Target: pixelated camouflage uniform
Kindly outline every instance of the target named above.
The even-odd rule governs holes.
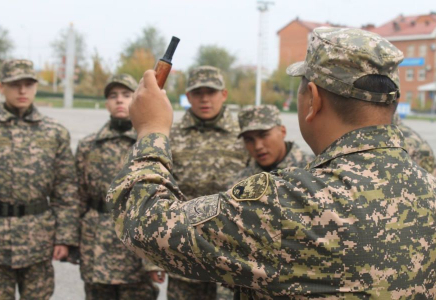
[[[38,278],[22,289],[23,294],[28,294],[27,289],[31,289],[35,292],[32,296],[39,299],[48,299],[52,293],[54,288],[53,273],[51,262],[54,245],[61,245],[78,246],[78,212],[77,189],[74,167],[74,161],[70,146],[70,137],[68,131],[61,125],[53,119],[41,115],[35,107],[31,106],[23,117],[18,117],[18,113],[12,109],[7,109],[3,103],[0,107],[0,180],[0,200],[3,208],[11,204],[17,208],[21,206],[25,215],[21,217],[5,217],[3,209],[0,219],[0,261],[2,276],[7,276],[12,280],[7,283],[2,279],[1,294],[8,283],[14,286],[6,288],[15,290],[15,283],[22,280],[19,276],[32,271],[31,277]],[[14,299],[15,291],[11,294],[0,295],[1,299]],[[41,280],[45,283],[48,290],[40,289]],[[7,268],[11,271],[10,275],[4,274]],[[32,266],[41,265],[40,271]],[[42,273],[48,276],[38,277]],[[45,210],[48,200],[50,205]],[[17,271],[28,268],[21,272]]]
[[[225,188],[235,174],[245,166],[248,156],[241,142],[236,139],[239,132],[237,124],[226,107],[223,108],[219,116],[212,121],[203,121],[198,118],[188,109],[180,122],[173,126],[170,136],[174,163],[173,174],[187,200],[192,199],[204,194],[215,193]],[[168,294],[169,299],[185,299],[194,293],[198,299],[215,299],[216,285],[209,283],[201,283],[186,279],[175,274],[170,274]]]
[[[359,128],[346,133],[321,152],[305,169],[293,168],[258,174],[242,181],[226,192],[197,198],[187,202],[183,201],[183,195],[171,173],[173,168],[169,140],[165,135],[153,133],[142,138],[133,148],[125,166],[113,181],[107,199],[114,204],[113,215],[118,236],[128,246],[166,269],[193,279],[208,279],[236,286],[239,299],[434,299],[436,295],[436,194],[436,179],[412,161],[406,150],[402,134],[395,124]],[[315,38],[311,38],[306,64],[292,67],[288,70],[292,76],[311,75],[315,81],[324,76],[330,81],[322,84],[337,93],[343,93],[361,100],[388,103],[397,99],[398,93],[371,93],[352,87],[357,75],[350,71],[360,72],[360,77],[370,74],[382,74],[396,80],[402,53],[385,40],[357,29],[331,29],[314,29]],[[354,78],[342,77],[341,67]]]
[[[145,260],[139,258],[125,247],[118,239],[114,230],[114,224],[109,212],[110,208],[105,201],[106,193],[113,178],[122,166],[123,159],[136,140],[136,132],[131,127],[130,121],[113,119],[108,122],[96,133],[89,135],[80,141],[76,153],[76,165],[79,181],[79,192],[81,203],[81,231],[80,254],[80,268],[82,278],[85,282],[85,288],[87,299],[110,299],[105,296],[112,294],[115,299],[157,299],[158,289],[152,284],[148,271],[160,270]],[[119,122],[130,123],[130,129],[117,130],[113,125]]]
[[[417,164],[423,168],[428,172],[436,176],[435,169],[436,165],[434,153],[431,147],[426,140],[423,139],[418,133],[408,126],[404,124],[398,116],[397,113],[394,118],[394,122],[399,128],[403,134],[405,141],[406,149],[411,157]]]

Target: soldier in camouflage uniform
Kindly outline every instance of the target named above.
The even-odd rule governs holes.
[[[150,280],[149,271],[158,271],[146,260],[141,259],[127,249],[116,237],[113,221],[109,214],[110,208],[104,200],[111,181],[122,166],[122,161],[130,148],[136,141],[136,133],[129,118],[128,108],[137,85],[136,81],[130,75],[120,74],[110,78],[105,88],[106,107],[110,114],[110,119],[99,131],[88,136],[79,142],[76,154],[76,167],[78,172],[81,217],[80,268],[82,278],[85,284],[86,299],[92,300],[97,299],[156,299],[158,290]]]
[[[393,123],[396,124],[403,134],[405,141],[406,149],[411,157],[417,164],[423,168],[428,172],[436,176],[436,166],[435,157],[432,149],[428,142],[421,137],[418,133],[408,126],[403,123],[397,114],[395,114]]]
[[[248,156],[243,147],[242,143],[238,142],[237,137],[239,131],[237,123],[232,117],[229,110],[223,105],[227,97],[223,76],[219,69],[209,66],[202,66],[190,71],[186,91],[191,107],[185,114],[180,123],[174,125],[170,135],[170,142],[172,146],[173,164],[173,175],[185,197],[189,200],[205,194],[215,193],[226,188],[230,178],[245,166]],[[216,300],[216,283],[203,283],[187,279],[170,273],[168,288],[168,299],[211,299]]]
[[[276,106],[270,105],[261,105],[261,106],[246,108],[239,112],[238,117],[239,124],[241,131],[238,137],[242,137],[246,148],[251,156],[251,160],[248,166],[244,169],[240,171],[234,179],[234,183],[258,173],[264,172],[268,172],[293,166],[298,167],[303,167],[314,158],[301,150],[295,142],[289,141],[285,141],[286,133],[286,127],[282,125],[280,118],[280,113]]]
[[[197,198],[187,202],[182,201],[183,195],[171,173],[173,167],[168,136],[172,117],[169,101],[157,85],[153,71],[147,71],[132,105],[131,118],[138,132],[138,142],[131,151],[127,163],[111,184],[107,200],[112,202],[117,234],[128,247],[166,269],[190,278],[224,282],[234,286],[242,299],[436,299],[436,179],[413,161],[407,153],[402,135],[397,126],[391,124],[399,93],[398,66],[404,55],[386,40],[375,34],[357,29],[320,27],[314,30],[310,38],[306,61],[288,67],[288,75],[303,76],[298,93],[298,116],[302,135],[317,156],[306,168],[290,168],[271,173],[260,173],[242,181],[226,192]]]
[[[56,121],[40,114],[33,104],[37,88],[37,79],[31,60],[8,60],[3,63],[0,73],[1,91],[5,97],[6,102],[0,105],[0,255],[0,299],[15,299],[15,289],[17,284],[21,299],[49,299],[54,289],[54,278],[52,258],[58,260],[68,257],[69,246],[78,246],[78,231],[79,219],[77,195],[77,185],[74,169],[74,161],[70,146],[70,137],[68,131]]]

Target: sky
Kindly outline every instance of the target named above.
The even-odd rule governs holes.
[[[84,35],[88,58],[97,51],[104,60],[106,66],[114,72],[120,54],[128,42],[139,36],[143,28],[150,25],[157,27],[169,43],[172,35],[179,37],[181,41],[173,59],[173,68],[186,71],[193,63],[200,45],[215,45],[226,48],[230,53],[236,56],[238,65],[257,65],[259,21],[259,13],[256,0],[124,0],[120,1],[106,0],[0,0],[0,26],[8,30],[15,47],[11,55],[16,58],[25,58],[33,60],[37,68],[41,68],[45,63],[54,63],[55,59],[50,44],[57,36],[60,30],[73,24],[74,28]],[[356,27],[369,23],[381,25],[401,14],[406,15],[428,14],[431,10],[436,12],[435,0],[299,0],[272,0],[266,18],[266,55],[263,61],[267,69],[274,70],[278,64],[278,40],[277,31],[297,17],[303,20],[318,22],[331,22]]]

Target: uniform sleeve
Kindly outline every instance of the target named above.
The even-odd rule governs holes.
[[[186,202],[180,201],[183,196],[171,175],[171,158],[168,139],[164,135],[152,134],[138,141],[132,149],[127,163],[112,183],[107,199],[115,204],[113,214],[117,234],[127,247],[142,257],[147,257],[153,262],[166,270],[192,279],[224,282],[228,284],[260,289],[279,282],[280,251],[281,241],[280,207],[275,186],[269,174],[261,173],[235,186],[234,191],[201,197]]]
[[[60,131],[59,144],[56,154],[54,166],[54,173],[55,175],[52,192],[50,196],[50,201],[56,220],[56,229],[55,244],[60,244],[72,246],[78,246],[79,211],[78,210],[79,202],[77,194],[77,187],[76,174],[74,164],[74,160],[70,146],[70,138],[68,130],[64,129]]]
[[[77,175],[78,187],[79,209],[79,215],[82,216],[86,213],[87,209],[88,201],[89,195],[88,197],[86,182],[85,177],[85,173],[86,153],[88,152],[88,148],[85,142],[80,141],[76,151],[75,160],[75,164]]]

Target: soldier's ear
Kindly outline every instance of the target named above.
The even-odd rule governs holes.
[[[318,87],[312,82],[309,82],[307,86],[307,91],[309,95],[309,112],[306,117],[306,121],[309,122],[313,121],[317,115],[318,115],[321,110],[323,105],[322,101],[323,101],[321,97],[320,96]]]

